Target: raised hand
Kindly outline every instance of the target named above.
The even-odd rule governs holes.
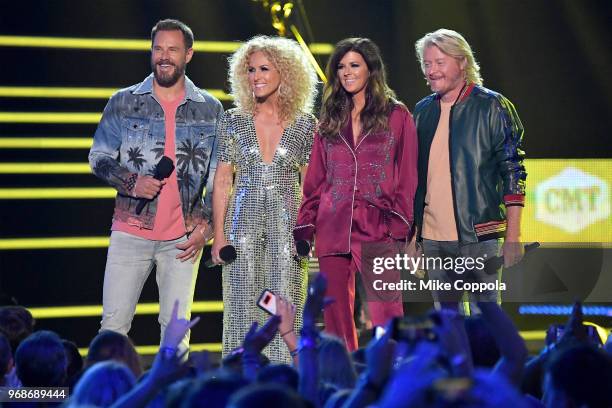
[[[315,277],[313,282],[309,286],[307,299],[303,311],[303,330],[313,330],[315,326],[315,321],[321,312],[325,305],[330,303],[334,300],[325,297],[325,295],[327,284],[326,278],[319,272]]]
[[[243,346],[245,354],[258,355],[271,341],[274,337],[277,331],[281,321],[281,317],[277,315],[272,315],[262,327],[258,329],[258,323],[254,322],[244,338]]]
[[[276,307],[277,314],[281,319],[279,326],[279,331],[281,335],[292,332],[294,328],[296,308],[292,303],[283,297],[279,295],[277,296]]]
[[[393,365],[393,360],[396,344],[391,338],[391,331],[388,327],[386,331],[379,339],[371,340],[366,350],[367,373],[369,380],[373,382],[376,386],[381,387],[385,384],[391,372]]]
[[[583,323],[583,319],[582,306],[580,301],[576,301],[573,306],[573,308],[565,327],[563,334],[558,342],[568,342],[574,340],[584,342],[588,342],[588,334],[586,328]]]
[[[189,320],[178,317],[179,301],[175,300],[172,312],[171,318],[165,329],[163,338],[161,348],[165,348],[176,349],[181,342],[188,330],[198,323],[201,317],[197,317],[189,321]]]

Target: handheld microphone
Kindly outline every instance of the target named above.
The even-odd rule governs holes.
[[[172,160],[168,156],[163,156],[157,164],[154,173],[153,177],[157,180],[162,180],[170,176],[170,175],[174,169],[174,165]],[[141,198],[136,208],[136,214],[140,215],[146,204],[152,200]]]
[[[233,245],[226,245],[220,249],[219,254],[221,260],[228,264],[234,261],[237,257],[237,251]],[[211,258],[205,262],[206,268],[210,268],[216,266],[216,265]]]
[[[485,262],[485,272],[489,275],[496,273],[499,268],[503,265],[504,260],[503,256],[498,256],[491,258]],[[525,254],[534,249],[538,248],[541,244],[538,242],[534,242],[526,245],[524,247]]]
[[[310,255],[311,247],[310,242],[306,240],[296,240],[295,244],[297,255],[294,256],[294,259],[298,262],[302,261],[301,260],[301,259],[306,258]]]

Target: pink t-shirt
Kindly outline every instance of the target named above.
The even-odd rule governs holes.
[[[159,194],[154,226],[153,230],[143,229],[137,226],[116,220],[113,222],[112,230],[128,233],[143,238],[151,240],[173,240],[185,235],[186,231],[183,216],[180,199],[177,178],[175,169],[167,180],[167,182],[162,188]],[[164,111],[165,119],[165,146],[164,155],[170,158],[176,166],[175,131],[175,116],[177,108],[184,100],[184,93],[174,100],[164,100],[158,97],[158,99]]]

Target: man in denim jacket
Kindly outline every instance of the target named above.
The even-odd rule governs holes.
[[[152,268],[156,266],[160,308],[159,320],[162,334],[170,319],[175,301],[179,300],[179,316],[189,319],[202,248],[212,235],[211,202],[215,163],[214,147],[216,122],[223,111],[221,103],[208,93],[197,88],[185,75],[185,66],[192,58],[193,33],[189,27],[177,20],[162,20],[153,27],[151,35],[152,42],[151,63],[153,73],[140,83],[119,91],[108,102],[95,135],[89,158],[93,173],[117,190],[110,243],[104,280],[102,330],[110,330],[125,334],[129,331],[141,290]],[[154,179],[155,167],[163,155],[174,161],[175,169],[167,178],[160,180]],[[138,214],[136,209],[140,200],[147,200],[144,209]],[[189,335],[183,341],[182,346],[188,347]]]

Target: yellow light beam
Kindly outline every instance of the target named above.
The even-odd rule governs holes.
[[[529,331],[519,331],[519,333],[523,339],[528,341],[531,340],[544,340],[546,335],[546,331],[542,330],[533,330]]]
[[[24,162],[19,163],[0,163],[0,174],[90,174],[91,170],[88,163],[52,163],[30,162],[32,163]]]
[[[102,99],[106,99],[113,95],[119,89],[111,88],[70,87],[18,87],[0,86],[0,97],[16,97],[39,98],[79,98]],[[207,91],[220,100],[224,100],[228,101],[232,100],[231,96],[227,94],[221,89],[209,89]]]
[[[102,316],[102,305],[83,305],[81,306],[42,307],[28,308],[32,315],[36,319],[63,318],[88,317]],[[223,301],[195,301],[192,305],[192,313],[200,313],[223,312]],[[159,303],[142,303],[137,305],[136,310],[136,315],[154,315],[159,313]]]
[[[151,48],[151,41],[147,39],[114,39],[92,38],[56,37],[17,36],[0,36],[0,46],[21,47],[50,48],[86,49],[99,50],[138,51],[149,51]],[[241,43],[225,41],[196,41],[194,44],[194,50],[203,52],[230,53],[236,50]]]
[[[109,236],[102,237],[98,236],[84,236],[82,237],[49,237],[27,238],[0,238],[0,250],[27,250],[50,249],[92,248],[101,248],[108,247],[109,243]],[[213,241],[212,238],[206,245],[211,245]]]
[[[96,113],[88,112],[84,113],[78,112],[0,112],[0,123],[41,123],[84,124],[96,124],[100,121],[101,113]]]
[[[0,139],[0,148],[5,149],[89,149],[92,144],[92,138],[72,138],[20,137],[4,137]]]
[[[93,237],[54,237],[32,238],[6,238],[0,239],[0,250],[27,250],[50,249],[87,248],[101,248],[108,247],[109,243],[109,236],[99,237]]]
[[[334,47],[332,44],[324,43],[311,43],[308,47],[313,54],[322,55],[330,55],[333,53]]]
[[[151,48],[151,43],[149,39],[144,40],[140,39],[111,39],[89,38],[49,37],[19,36],[14,36],[2,35],[0,38],[0,46],[13,47],[58,48],[81,49],[104,50],[135,51],[149,51]],[[240,42],[222,41],[194,41],[194,50],[199,52],[220,53],[233,53],[241,44]],[[328,55],[332,53],[333,47],[331,44],[321,43],[314,43],[309,46],[314,54]]]
[[[57,188],[0,188],[0,200],[15,200],[48,199],[101,199],[114,198],[117,191],[109,187],[80,187],[76,188],[70,187],[59,187]]]
[[[305,52],[311,64],[314,68],[320,78],[324,83],[327,82],[326,76],[316,60],[313,55],[312,50],[310,50],[308,46],[299,32],[299,31],[295,25],[291,25],[290,28],[293,34],[301,47]]]
[[[222,343],[199,343],[193,344],[193,342],[190,346],[190,352],[196,352],[205,350],[211,352],[222,352]],[[148,345],[146,346],[136,346],[135,348],[139,355],[155,355],[159,349],[159,345]],[[87,356],[88,350],[87,348],[78,348],[80,355],[84,357]]]

